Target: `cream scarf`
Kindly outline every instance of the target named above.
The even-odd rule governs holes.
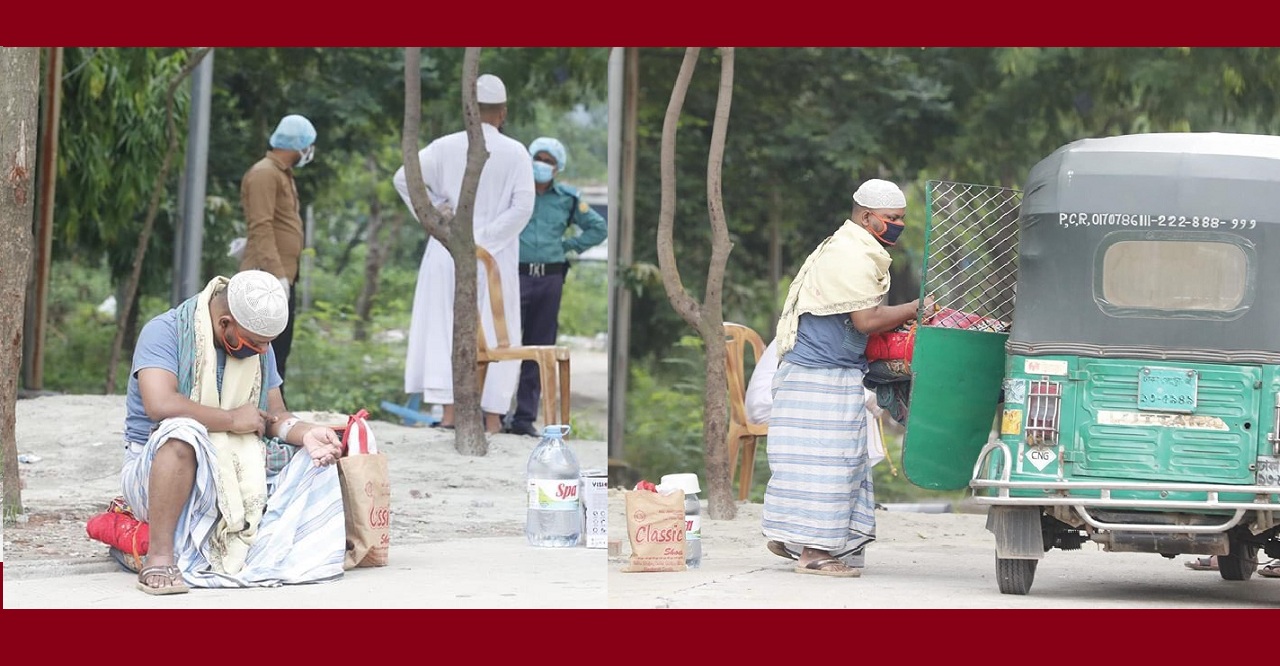
[[[255,434],[239,434],[224,432],[210,432],[210,439],[216,454],[215,482],[220,517],[212,535],[210,561],[215,571],[234,575],[243,568],[248,551],[255,538],[267,498],[264,440]],[[190,399],[205,406],[231,410],[246,404],[260,405],[263,391],[262,361],[257,355],[243,360],[227,354],[220,394],[217,381],[217,356],[209,304],[213,294],[226,289],[227,278],[219,276],[210,281],[198,298],[194,315],[195,347],[195,366]]]
[[[847,219],[836,232],[822,242],[808,257],[789,288],[777,328],[778,353],[780,357],[795,346],[800,315],[805,313],[821,316],[848,313],[873,307],[882,301],[890,286],[890,255],[865,228]]]

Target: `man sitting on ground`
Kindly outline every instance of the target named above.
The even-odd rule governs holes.
[[[191,587],[244,587],[316,582],[342,576],[345,532],[341,492],[334,464],[341,455],[341,442],[331,428],[301,422],[284,408],[280,377],[270,343],[284,329],[288,315],[288,298],[278,279],[267,272],[252,270],[212,279],[201,293],[149,321],[138,337],[127,394],[126,453],[121,476],[124,497],[138,519],[150,523],[150,548],[138,577],[138,588],[150,594],[185,593]],[[277,471],[267,469],[267,454],[285,461]]]

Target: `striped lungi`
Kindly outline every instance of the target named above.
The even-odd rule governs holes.
[[[862,371],[855,369],[803,367],[782,361],[775,376],[766,451],[772,475],[765,491],[762,521],[764,536],[797,547],[808,547],[828,551],[838,558],[860,549],[875,539],[874,494],[868,452]]]
[[[208,556],[211,536],[219,515],[215,482],[216,456],[205,427],[191,418],[164,419],[143,446],[129,444],[120,478],[125,499],[139,520],[148,521],[148,487],[152,462],[160,445],[175,439],[192,445],[196,456],[195,484],[175,528],[175,556],[186,583],[196,587],[261,587],[318,582],[342,577],[345,548],[345,522],[336,466],[321,467],[314,465],[310,455],[302,448],[278,474],[267,478],[268,502],[243,568],[235,575],[214,572]]]

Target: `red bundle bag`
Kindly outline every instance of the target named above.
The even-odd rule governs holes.
[[[149,525],[135,517],[123,497],[116,497],[111,503],[106,511],[89,519],[86,525],[86,531],[89,537],[118,550],[127,557],[131,557],[136,568],[140,568],[142,557],[147,554],[149,547]]]
[[[865,352],[866,357],[869,362],[884,360],[904,360],[910,363],[913,355],[914,342],[916,333],[916,326],[913,322],[909,327],[903,327],[869,336]]]

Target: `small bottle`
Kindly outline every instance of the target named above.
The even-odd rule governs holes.
[[[670,488],[679,488],[684,491],[685,503],[684,507],[686,527],[685,558],[687,567],[691,569],[699,568],[702,554],[701,543],[700,518],[700,502],[697,494],[700,490],[696,474],[686,473],[665,475],[661,479],[661,485]]]
[[[566,425],[549,425],[544,428],[542,439],[531,453],[527,466],[528,505],[526,527],[526,538],[531,545],[543,547],[571,547],[579,544],[582,522],[579,499],[580,468],[573,451],[565,444],[563,438],[571,429]]]

